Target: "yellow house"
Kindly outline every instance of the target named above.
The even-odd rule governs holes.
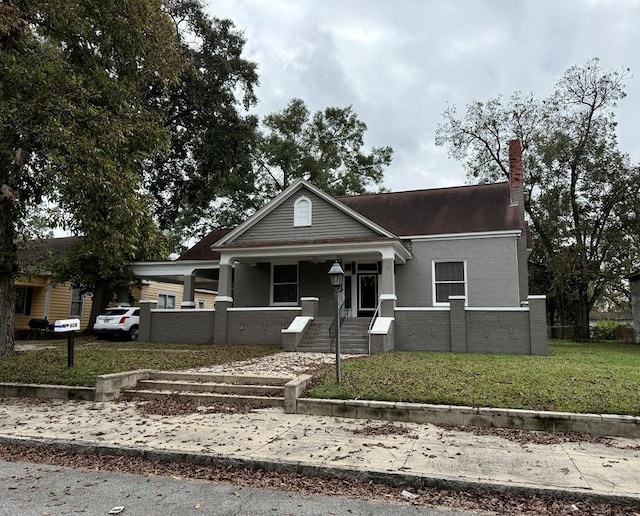
[[[20,255],[22,275],[16,279],[15,334],[16,339],[27,338],[35,333],[29,325],[31,319],[46,320],[51,324],[59,319],[80,318],[82,330],[86,329],[90,318],[92,303],[92,295],[68,283],[56,283],[47,269],[47,262],[52,257],[66,252],[78,237],[64,237],[29,242]],[[182,284],[144,280],[138,285],[132,285],[130,289],[129,302],[137,306],[141,300],[152,300],[158,302],[158,309],[174,309],[180,307],[183,300],[183,288]],[[195,290],[195,309],[213,309],[216,293],[208,290]]]
[[[183,295],[184,289],[182,284],[156,281],[154,280],[142,280],[142,287],[132,286],[131,291],[135,305],[142,301],[158,301],[158,309],[179,309],[183,301]],[[213,309],[216,296],[216,291],[200,289],[195,289],[194,301],[196,309]]]

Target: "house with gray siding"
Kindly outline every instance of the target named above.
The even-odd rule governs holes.
[[[213,232],[181,256],[173,267],[185,270],[185,304],[178,314],[156,309],[151,305],[142,309],[140,340],[186,340],[217,343],[282,343],[285,350],[331,351],[335,345],[330,336],[336,300],[327,274],[333,262],[339,262],[346,275],[339,296],[342,352],[370,353],[391,350],[432,350],[462,352],[496,352],[546,355],[545,297],[528,294],[527,261],[531,240],[524,218],[523,180],[520,142],[513,140],[510,144],[510,182],[334,198],[304,180],[297,181],[243,223],[232,229]],[[199,310],[189,311],[189,291],[199,273],[215,277],[218,293],[214,309],[208,316]],[[143,273],[144,264],[139,264],[138,274]]]
[[[635,343],[640,344],[640,271],[637,271],[628,277],[630,283],[631,299],[633,321],[634,337]]]

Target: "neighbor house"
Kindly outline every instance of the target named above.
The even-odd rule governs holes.
[[[635,338],[635,342],[640,344],[640,271],[637,271],[628,277],[630,284],[633,319],[633,325]]]
[[[68,283],[54,283],[49,265],[53,257],[65,254],[76,241],[78,237],[67,237],[28,241],[19,253],[19,270],[20,274],[15,281],[16,298],[15,317],[15,337],[19,339],[34,335],[38,331],[46,328],[46,321],[44,326],[39,326],[39,330],[30,327],[29,322],[33,320],[48,321],[52,323],[58,319],[79,318],[83,329],[88,325],[91,308],[91,297],[86,295],[83,290]]]
[[[135,264],[136,273],[183,274],[186,304],[182,308],[193,306],[191,290],[200,276],[214,279],[218,293],[214,310],[195,313],[189,310],[159,311],[152,304],[142,305],[140,340],[166,341],[179,340],[207,343],[282,343],[286,350],[333,350],[329,335],[336,300],[327,274],[334,260],[340,263],[345,275],[340,297],[343,350],[368,353],[393,349],[545,354],[547,349],[544,296],[529,296],[526,264],[531,242],[524,218],[523,178],[520,142],[510,142],[510,181],[502,183],[334,198],[304,180],[297,181],[235,229],[212,232],[173,264]]]
[[[89,323],[93,298],[81,288],[65,282],[56,282],[52,275],[49,264],[53,258],[66,254],[79,237],[65,237],[33,240],[26,243],[19,253],[19,275],[15,281],[16,298],[15,317],[15,337],[19,339],[37,335],[50,324],[59,319],[80,318],[82,330],[86,329]],[[181,282],[177,283],[171,278],[163,278],[163,282],[146,279],[139,283],[130,285],[129,289],[120,296],[119,302],[136,305],[142,300],[153,300],[162,308],[170,309],[181,305],[184,288]],[[199,288],[195,293],[197,302],[196,308],[213,308],[216,292]]]

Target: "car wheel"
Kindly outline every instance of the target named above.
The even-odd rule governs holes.
[[[139,328],[138,326],[134,326],[130,329],[129,334],[129,340],[132,341],[138,341],[139,335]]]

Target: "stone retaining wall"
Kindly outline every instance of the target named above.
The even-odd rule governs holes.
[[[301,398],[296,401],[296,413],[300,414],[380,420],[426,424],[518,429],[528,431],[567,432],[576,432],[594,435],[633,438],[640,438],[640,417],[620,415],[594,414],[583,414],[524,410],[410,403],[357,400],[328,400]]]

